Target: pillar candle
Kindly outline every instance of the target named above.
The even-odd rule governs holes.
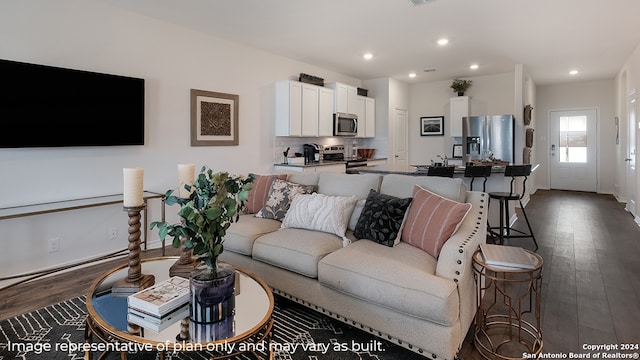
[[[124,207],[138,207],[144,205],[143,194],[143,183],[144,169],[140,168],[123,168],[124,184]]]
[[[188,191],[184,188],[184,184],[193,185],[194,181],[194,168],[195,170],[194,164],[178,164],[179,195],[177,195],[181,198],[189,198],[191,193],[192,192]]]

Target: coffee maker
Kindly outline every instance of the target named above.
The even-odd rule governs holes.
[[[305,163],[307,164],[311,164],[315,162],[319,162],[320,160],[320,146],[317,144],[304,144],[303,147],[303,154],[305,159]]]

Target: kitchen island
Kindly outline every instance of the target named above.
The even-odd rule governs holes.
[[[427,176],[427,165],[377,165],[375,166],[366,166],[353,168],[352,171],[360,173],[397,174],[420,176]],[[485,190],[487,192],[509,192],[511,185],[511,177],[504,177],[505,166],[492,166],[491,175],[487,179]],[[454,174],[454,178],[461,178],[469,190],[471,188],[471,178],[464,177],[465,170],[465,166],[460,165],[455,167]],[[490,224],[499,224],[499,205],[496,203],[489,207],[488,219]],[[515,212],[515,200],[510,205],[510,224],[513,224],[517,219],[517,215]],[[483,191],[483,178],[476,178],[473,184],[473,190],[479,191]],[[522,192],[522,181],[516,181],[514,192]],[[522,201],[525,206],[530,196],[526,193]],[[532,173],[537,169],[538,165],[532,165]]]

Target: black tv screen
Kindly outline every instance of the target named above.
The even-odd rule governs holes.
[[[144,145],[144,107],[145,100],[144,79],[24,63],[0,59],[0,148],[91,146]]]

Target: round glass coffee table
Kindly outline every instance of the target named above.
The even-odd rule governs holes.
[[[94,352],[101,353],[99,359],[114,351],[121,353],[121,358],[126,359],[128,353],[143,351],[153,351],[158,353],[161,360],[167,353],[190,352],[209,352],[213,358],[225,358],[244,353],[251,353],[257,358],[261,358],[258,352],[265,353],[267,358],[271,358],[270,347],[272,336],[274,300],[272,292],[268,285],[254,274],[236,267],[236,308],[234,316],[214,324],[198,324],[189,322],[189,318],[177,319],[169,325],[164,324],[162,331],[153,331],[127,322],[128,307],[126,297],[112,297],[111,288],[119,280],[126,278],[128,268],[126,264],[108,272],[96,280],[91,286],[87,295],[87,308],[88,312],[85,331],[85,358],[92,359]],[[156,284],[169,278],[169,269],[179,257],[163,257],[142,260],[142,273],[154,275]],[[94,337],[101,341],[97,343],[93,343]]]

